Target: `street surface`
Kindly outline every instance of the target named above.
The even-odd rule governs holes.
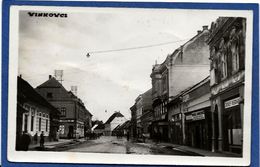
[[[194,156],[195,154],[190,153],[179,150],[177,150],[171,147],[160,146],[160,145],[149,143],[134,143],[126,140],[126,138],[119,138],[112,136],[102,136],[98,139],[94,140],[88,140],[87,142],[71,147],[73,148],[69,147],[67,149],[57,150],[58,151],[79,152],[98,153],[108,153],[129,154],[140,154],[159,155],[192,155]]]

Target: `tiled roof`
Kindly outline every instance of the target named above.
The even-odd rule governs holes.
[[[105,123],[105,124],[109,124],[110,123],[117,117],[125,117],[119,112],[115,112],[114,114],[109,117],[109,118]]]
[[[20,77],[17,77],[18,87],[18,91],[17,98],[18,96],[18,101],[22,98],[24,101],[25,102],[28,100],[40,105],[44,106],[56,112],[57,113],[59,113],[59,111],[46,100],[38,93],[35,90],[28,82],[24,80]]]

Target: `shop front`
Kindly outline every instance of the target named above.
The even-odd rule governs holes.
[[[243,97],[244,87],[245,86],[241,85],[227,91],[226,91],[222,94],[214,99],[212,104],[214,105],[213,112],[214,110],[214,118],[215,122],[213,126],[215,128],[213,129],[214,133],[213,136],[216,140],[215,144],[216,150],[221,151],[225,151],[240,154],[242,154],[243,140]]]
[[[182,117],[181,119],[182,114],[180,113],[178,114],[172,115],[172,118],[170,124],[170,135],[171,143],[178,144],[183,144],[182,129]]]
[[[168,142],[168,122],[165,120],[158,120],[160,121],[155,121],[153,122],[151,128],[152,126],[153,131],[152,132],[152,136],[155,141],[164,142],[162,141],[167,142]]]
[[[239,104],[240,100],[240,97],[234,97],[230,99],[223,101],[224,106],[223,121],[223,142],[224,150],[236,153],[241,153],[242,149],[242,127],[241,122],[242,124],[241,117],[241,113]]]
[[[209,113],[210,107],[208,107],[206,108],[191,112],[185,114],[185,131],[186,141],[186,145],[197,148],[205,149],[209,149],[211,148],[209,145],[210,142],[208,136],[210,136],[209,132],[209,128],[210,122],[209,124],[210,115]]]

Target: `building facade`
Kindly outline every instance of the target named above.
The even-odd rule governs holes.
[[[238,17],[221,17],[211,24],[210,35],[208,42],[210,49],[210,58],[211,62],[210,71],[211,100],[212,122],[212,151],[227,151],[240,154],[242,153],[243,137],[244,94],[245,68],[245,53],[246,19]]]
[[[184,128],[182,119],[183,115],[182,108],[182,93],[184,92],[182,92],[178,94],[178,95],[171,99],[167,105],[168,109],[169,130],[168,132],[169,142],[176,144],[184,144],[184,137],[183,132],[184,132],[183,128]]]
[[[109,136],[113,135],[112,134],[112,132],[117,126],[121,125],[127,121],[127,120],[122,113],[116,111],[116,112],[113,113],[108,119],[105,123],[105,126],[104,135]]]
[[[150,76],[152,80],[152,98],[153,118],[154,118],[152,123],[151,130],[151,137],[155,139],[159,139],[164,141],[168,141],[168,128],[167,107],[166,107],[168,100],[168,73],[167,64],[169,60],[168,56],[165,61],[161,64],[155,64],[153,67],[152,72]]]
[[[172,54],[168,55],[163,63],[154,65],[151,76],[152,80],[152,89],[153,105],[154,115],[153,128],[154,134],[159,133],[160,138],[165,141],[171,141],[180,144],[185,142],[184,133],[184,129],[183,125],[184,119],[181,112],[182,111],[181,100],[177,97],[181,92],[195,84],[199,82],[209,75],[209,47],[206,41],[208,39],[209,33],[208,26],[203,26],[203,30],[198,31],[197,35],[192,38],[187,42],[183,45],[176,49]]]
[[[50,75],[48,80],[36,88],[37,92],[39,92],[45,99],[61,112],[59,131],[59,136],[62,138],[80,138],[85,136],[87,131],[91,130],[91,124],[92,114],[88,111],[84,105],[84,103],[75,95],[70,91],[68,91],[64,88],[62,84],[58,82],[55,78]]]
[[[182,116],[184,117],[183,128],[184,131],[183,136],[184,140],[184,144],[192,147],[204,149],[211,150],[211,137],[212,133],[211,128],[211,115],[210,90],[210,78],[208,77],[203,80],[187,90],[182,94],[182,104],[183,112]]]
[[[136,113],[136,104],[134,104],[134,105],[130,107],[131,115],[130,130],[130,135],[131,139],[136,139],[137,137],[137,125],[136,116],[137,118]]]
[[[137,97],[135,101],[136,111],[136,124],[137,138],[142,138],[142,136],[145,132],[146,134],[148,133],[150,134],[151,119],[152,105],[152,89],[149,89],[149,90],[142,94]],[[150,112],[150,116],[149,118],[149,114]]]
[[[36,135],[39,137],[43,133],[45,138],[49,141],[56,140],[56,134],[58,130],[59,124],[59,118],[60,114],[58,110],[44,99],[41,95],[37,93],[31,85],[20,77],[18,77],[18,81],[17,104],[17,116],[16,120],[17,124],[16,145],[17,150],[19,150],[19,139],[23,132],[27,132],[31,137]]]

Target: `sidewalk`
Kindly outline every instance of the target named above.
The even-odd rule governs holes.
[[[77,143],[81,143],[86,141],[86,139],[84,138],[80,138],[82,139],[76,139],[78,140],[72,139],[59,139],[59,141],[54,141],[50,142],[48,141],[44,143],[44,148],[47,149],[51,149],[62,146],[69,145]],[[36,150],[40,148],[40,144],[39,143],[37,144],[33,144],[29,145],[29,150]]]
[[[187,153],[191,153],[200,155],[200,156],[217,157],[241,157],[241,155],[233,153],[227,152],[210,152],[212,151],[196,148],[194,148],[189,146],[181,145],[170,143],[162,142],[158,143],[151,141],[153,140],[148,139],[147,138],[145,143],[137,143],[139,144],[149,146],[151,147],[155,145],[157,146],[164,147],[169,147],[175,150]]]

